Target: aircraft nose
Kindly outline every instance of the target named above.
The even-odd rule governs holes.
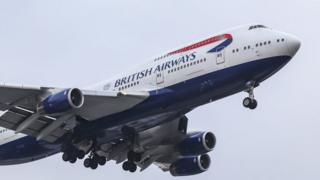
[[[287,37],[287,44],[289,55],[292,57],[296,54],[299,49],[301,45],[301,44],[300,40],[296,37],[292,35],[291,35]]]

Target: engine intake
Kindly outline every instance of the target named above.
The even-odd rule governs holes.
[[[188,134],[188,137],[181,141],[183,142],[179,143],[178,148],[180,153],[185,156],[192,155],[199,155],[204,154],[209,152],[214,148],[216,143],[216,139],[213,133],[209,132],[196,132],[198,133],[194,133]]]
[[[70,89],[67,89],[55,94],[51,95],[45,99],[42,103],[43,109],[46,114],[62,113],[70,110],[73,109],[81,108],[84,102],[84,97],[80,89],[74,88]]]
[[[199,174],[209,169],[211,162],[209,155],[205,154],[204,155],[196,156],[187,156],[177,160],[177,161],[172,164],[170,168],[170,172],[172,176],[187,176]]]

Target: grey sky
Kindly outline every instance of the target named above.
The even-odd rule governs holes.
[[[66,87],[80,87],[103,80],[136,64],[144,62],[149,58],[175,47],[209,36],[214,33],[233,26],[254,22],[258,22],[279,30],[297,35],[302,40],[302,47],[294,59],[282,70],[255,90],[256,96],[259,101],[259,108],[253,112],[242,107],[242,100],[247,94],[241,93],[199,108],[187,115],[191,119],[190,128],[196,130],[210,130],[216,134],[218,142],[215,150],[210,154],[213,160],[211,169],[203,174],[184,179],[255,180],[299,180],[303,179],[316,180],[320,179],[320,149],[319,94],[320,90],[319,81],[320,72],[319,45],[319,32],[320,2],[316,0],[270,0],[266,1],[248,0],[231,1],[193,0],[165,0],[159,1],[137,0],[118,0],[114,1],[94,0],[45,1],[41,0],[0,0],[0,58],[1,64],[0,81],[8,83]],[[173,179],[168,173],[163,173],[154,166],[142,173],[131,174],[122,171],[121,166],[111,162],[95,171],[83,168],[81,163],[71,165],[62,161],[60,154],[46,159],[28,164],[0,168],[1,176],[13,179],[28,179],[39,180],[45,178],[51,180],[72,178],[83,179],[120,179],[129,178],[143,180]]]

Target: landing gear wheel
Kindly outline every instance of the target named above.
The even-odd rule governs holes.
[[[254,99],[253,99],[250,104],[249,108],[253,110],[254,108],[255,110],[258,104],[256,100]]]
[[[97,169],[98,165],[98,162],[93,160],[90,164],[90,168],[94,170]]]
[[[106,164],[106,158],[102,157],[100,157],[98,161],[98,163],[101,167],[102,166]]]
[[[79,159],[83,159],[85,157],[86,153],[84,151],[80,150],[79,150],[77,154],[77,158]]]
[[[130,162],[127,161],[123,163],[122,167],[124,171],[128,171],[130,168]]]
[[[63,161],[69,161],[70,157],[71,156],[67,153],[63,153],[62,157]]]
[[[128,161],[127,161],[123,163],[122,167],[124,171],[130,171],[132,173],[136,172],[137,168],[137,165],[132,162]]]
[[[257,101],[258,100],[252,99],[251,99],[248,97],[244,99],[243,102],[243,106],[247,108],[252,109],[252,110],[256,108],[258,104]]]
[[[87,168],[89,168],[91,164],[91,159],[87,158],[84,160],[84,166]]]
[[[247,108],[249,107],[251,103],[251,99],[248,97],[246,97],[243,101],[243,106]]]
[[[69,162],[72,164],[74,164],[77,160],[77,158],[75,157],[71,157],[73,158],[70,158]]]
[[[136,172],[137,168],[137,166],[133,163],[129,163],[131,164],[130,167],[129,171],[132,173]]]

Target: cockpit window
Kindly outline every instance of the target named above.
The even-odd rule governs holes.
[[[253,25],[255,26],[251,26],[250,25],[249,30],[261,28],[268,28],[266,26],[262,25]]]

